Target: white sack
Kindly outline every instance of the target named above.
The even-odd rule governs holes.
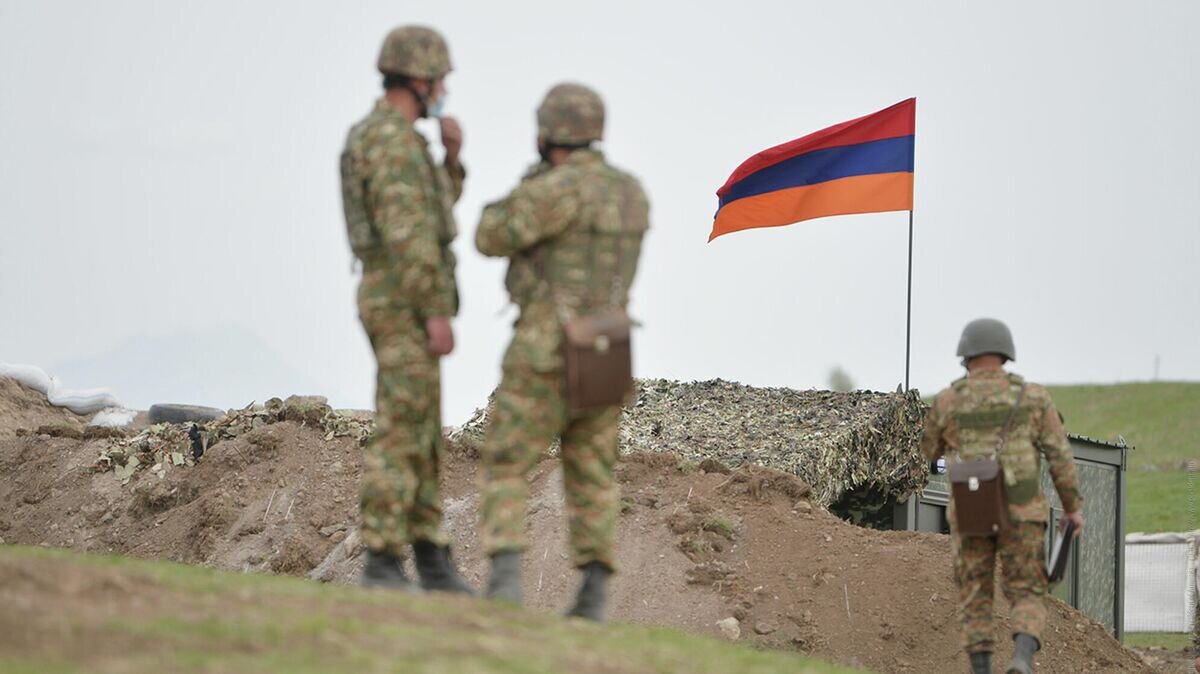
[[[47,397],[52,405],[64,407],[77,414],[84,415],[95,413],[107,408],[120,407],[120,404],[108,389],[101,388],[72,390],[60,387],[56,378],[51,378],[52,385]]]
[[[109,408],[119,408],[120,404],[107,388],[71,390],[61,386],[57,378],[48,376],[42,369],[35,366],[0,363],[0,376],[10,377],[24,385],[45,395],[52,405],[66,408],[79,415],[87,415]]]
[[[133,421],[137,414],[137,411],[121,408],[113,408],[104,410],[95,415],[88,425],[93,426],[121,428],[126,427]]]
[[[23,385],[42,394],[47,395],[52,385],[52,380],[42,369],[35,366],[0,363],[0,377],[12,378]]]

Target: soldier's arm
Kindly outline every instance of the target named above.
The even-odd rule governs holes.
[[[438,206],[429,202],[423,184],[432,174],[428,167],[422,171],[425,160],[420,147],[401,135],[388,139],[383,158],[377,165],[371,177],[371,193],[377,195],[374,200],[374,220],[389,254],[391,264],[400,277],[399,293],[402,300],[424,317],[454,315],[453,296],[453,272],[443,254],[438,236],[428,217],[429,210]]]
[[[1046,458],[1051,477],[1066,513],[1078,512],[1082,507],[1082,497],[1079,490],[1077,470],[1061,418],[1053,402],[1047,393],[1042,407],[1040,425],[1036,439],[1037,446]]]
[[[580,206],[578,198],[568,185],[555,180],[550,174],[523,181],[509,196],[486,206],[476,232],[476,248],[485,255],[496,257],[511,257],[563,232],[577,216]]]
[[[924,423],[922,437],[920,441],[920,451],[927,462],[933,462],[945,455],[946,449],[944,434],[946,422],[947,391],[937,396],[927,412]]]
[[[625,291],[629,290],[637,276],[641,248],[645,233],[649,228],[649,201],[645,192],[636,180],[630,179],[627,185],[622,207],[625,211],[623,218],[627,224],[635,233],[627,236],[629,240],[622,245],[628,246],[627,250],[636,251],[633,255],[624,254],[622,260],[624,268],[622,272],[627,280],[625,286]]]
[[[442,250],[442,262],[439,268],[438,277],[434,292],[435,296],[427,315],[444,316],[448,317],[457,316],[460,302],[456,279],[456,260],[453,251],[449,250],[448,246]]]
[[[444,162],[444,168],[450,180],[451,193],[452,201],[456,203],[460,198],[463,192],[466,174],[466,170],[462,163],[457,161],[452,163],[449,161]]]
[[[342,187],[342,197],[343,209],[348,229],[351,234],[351,246],[356,254],[362,253],[357,248],[363,245],[365,241],[356,241],[355,233],[369,231],[368,217],[366,211],[364,201],[364,192],[362,179],[355,169],[354,160],[349,148],[341,154],[340,168]]]
[[[446,152],[442,168],[447,174],[450,184],[450,195],[452,202],[457,203],[462,194],[466,171],[460,160],[460,154],[463,143],[463,131],[456,118],[449,116],[442,116],[439,121],[441,140]]]

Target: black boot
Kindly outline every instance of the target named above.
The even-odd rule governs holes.
[[[613,571],[600,562],[592,561],[581,567],[582,579],[574,606],[565,614],[569,617],[579,617],[599,622],[603,621],[607,590],[607,582]]]
[[[520,605],[522,601],[521,584],[521,553],[517,551],[501,551],[491,556],[491,571],[486,596],[490,599],[495,599]]]
[[[1033,674],[1033,657],[1035,652],[1039,650],[1040,644],[1036,638],[1028,634],[1018,633],[1014,638],[1014,654],[1013,659],[1006,670],[1007,674]]]
[[[384,552],[375,552],[368,550],[366,554],[366,560],[360,579],[360,585],[364,587],[383,587],[414,592],[418,592],[418,588],[408,579],[403,567],[403,561],[394,555]]]
[[[973,674],[992,674],[992,652],[978,652],[969,654]]]
[[[441,546],[425,540],[419,540],[413,543],[413,549],[421,587],[428,591],[433,591],[466,594],[473,594],[472,590],[461,578],[451,560],[448,546]]]

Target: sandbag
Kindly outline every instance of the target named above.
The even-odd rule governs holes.
[[[35,366],[4,363],[0,363],[0,377],[10,378],[25,386],[47,396],[52,384],[52,380],[42,369]]]
[[[103,410],[95,415],[88,425],[91,426],[115,428],[123,428],[132,423],[138,411],[121,408]]]
[[[53,405],[66,408],[79,415],[88,415],[109,408],[120,407],[120,404],[107,388],[70,390],[60,386],[58,380],[52,377],[50,390],[47,395],[49,402]]]
[[[72,390],[63,387],[58,379],[47,375],[45,371],[37,366],[0,363],[0,377],[10,377],[25,386],[45,395],[50,404],[65,408],[79,415],[87,415],[109,408],[119,408],[120,404],[108,389],[102,388]]]

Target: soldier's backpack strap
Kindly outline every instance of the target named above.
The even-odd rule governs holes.
[[[614,236],[616,247],[616,267],[611,286],[610,293],[610,305],[613,307],[620,307],[622,298],[624,294],[624,283],[623,279],[624,261],[624,232]]]
[[[1022,383],[1018,392],[1016,401],[1005,422],[997,441],[995,456],[999,459],[1015,418],[1025,395],[1026,388],[1026,384]]]

